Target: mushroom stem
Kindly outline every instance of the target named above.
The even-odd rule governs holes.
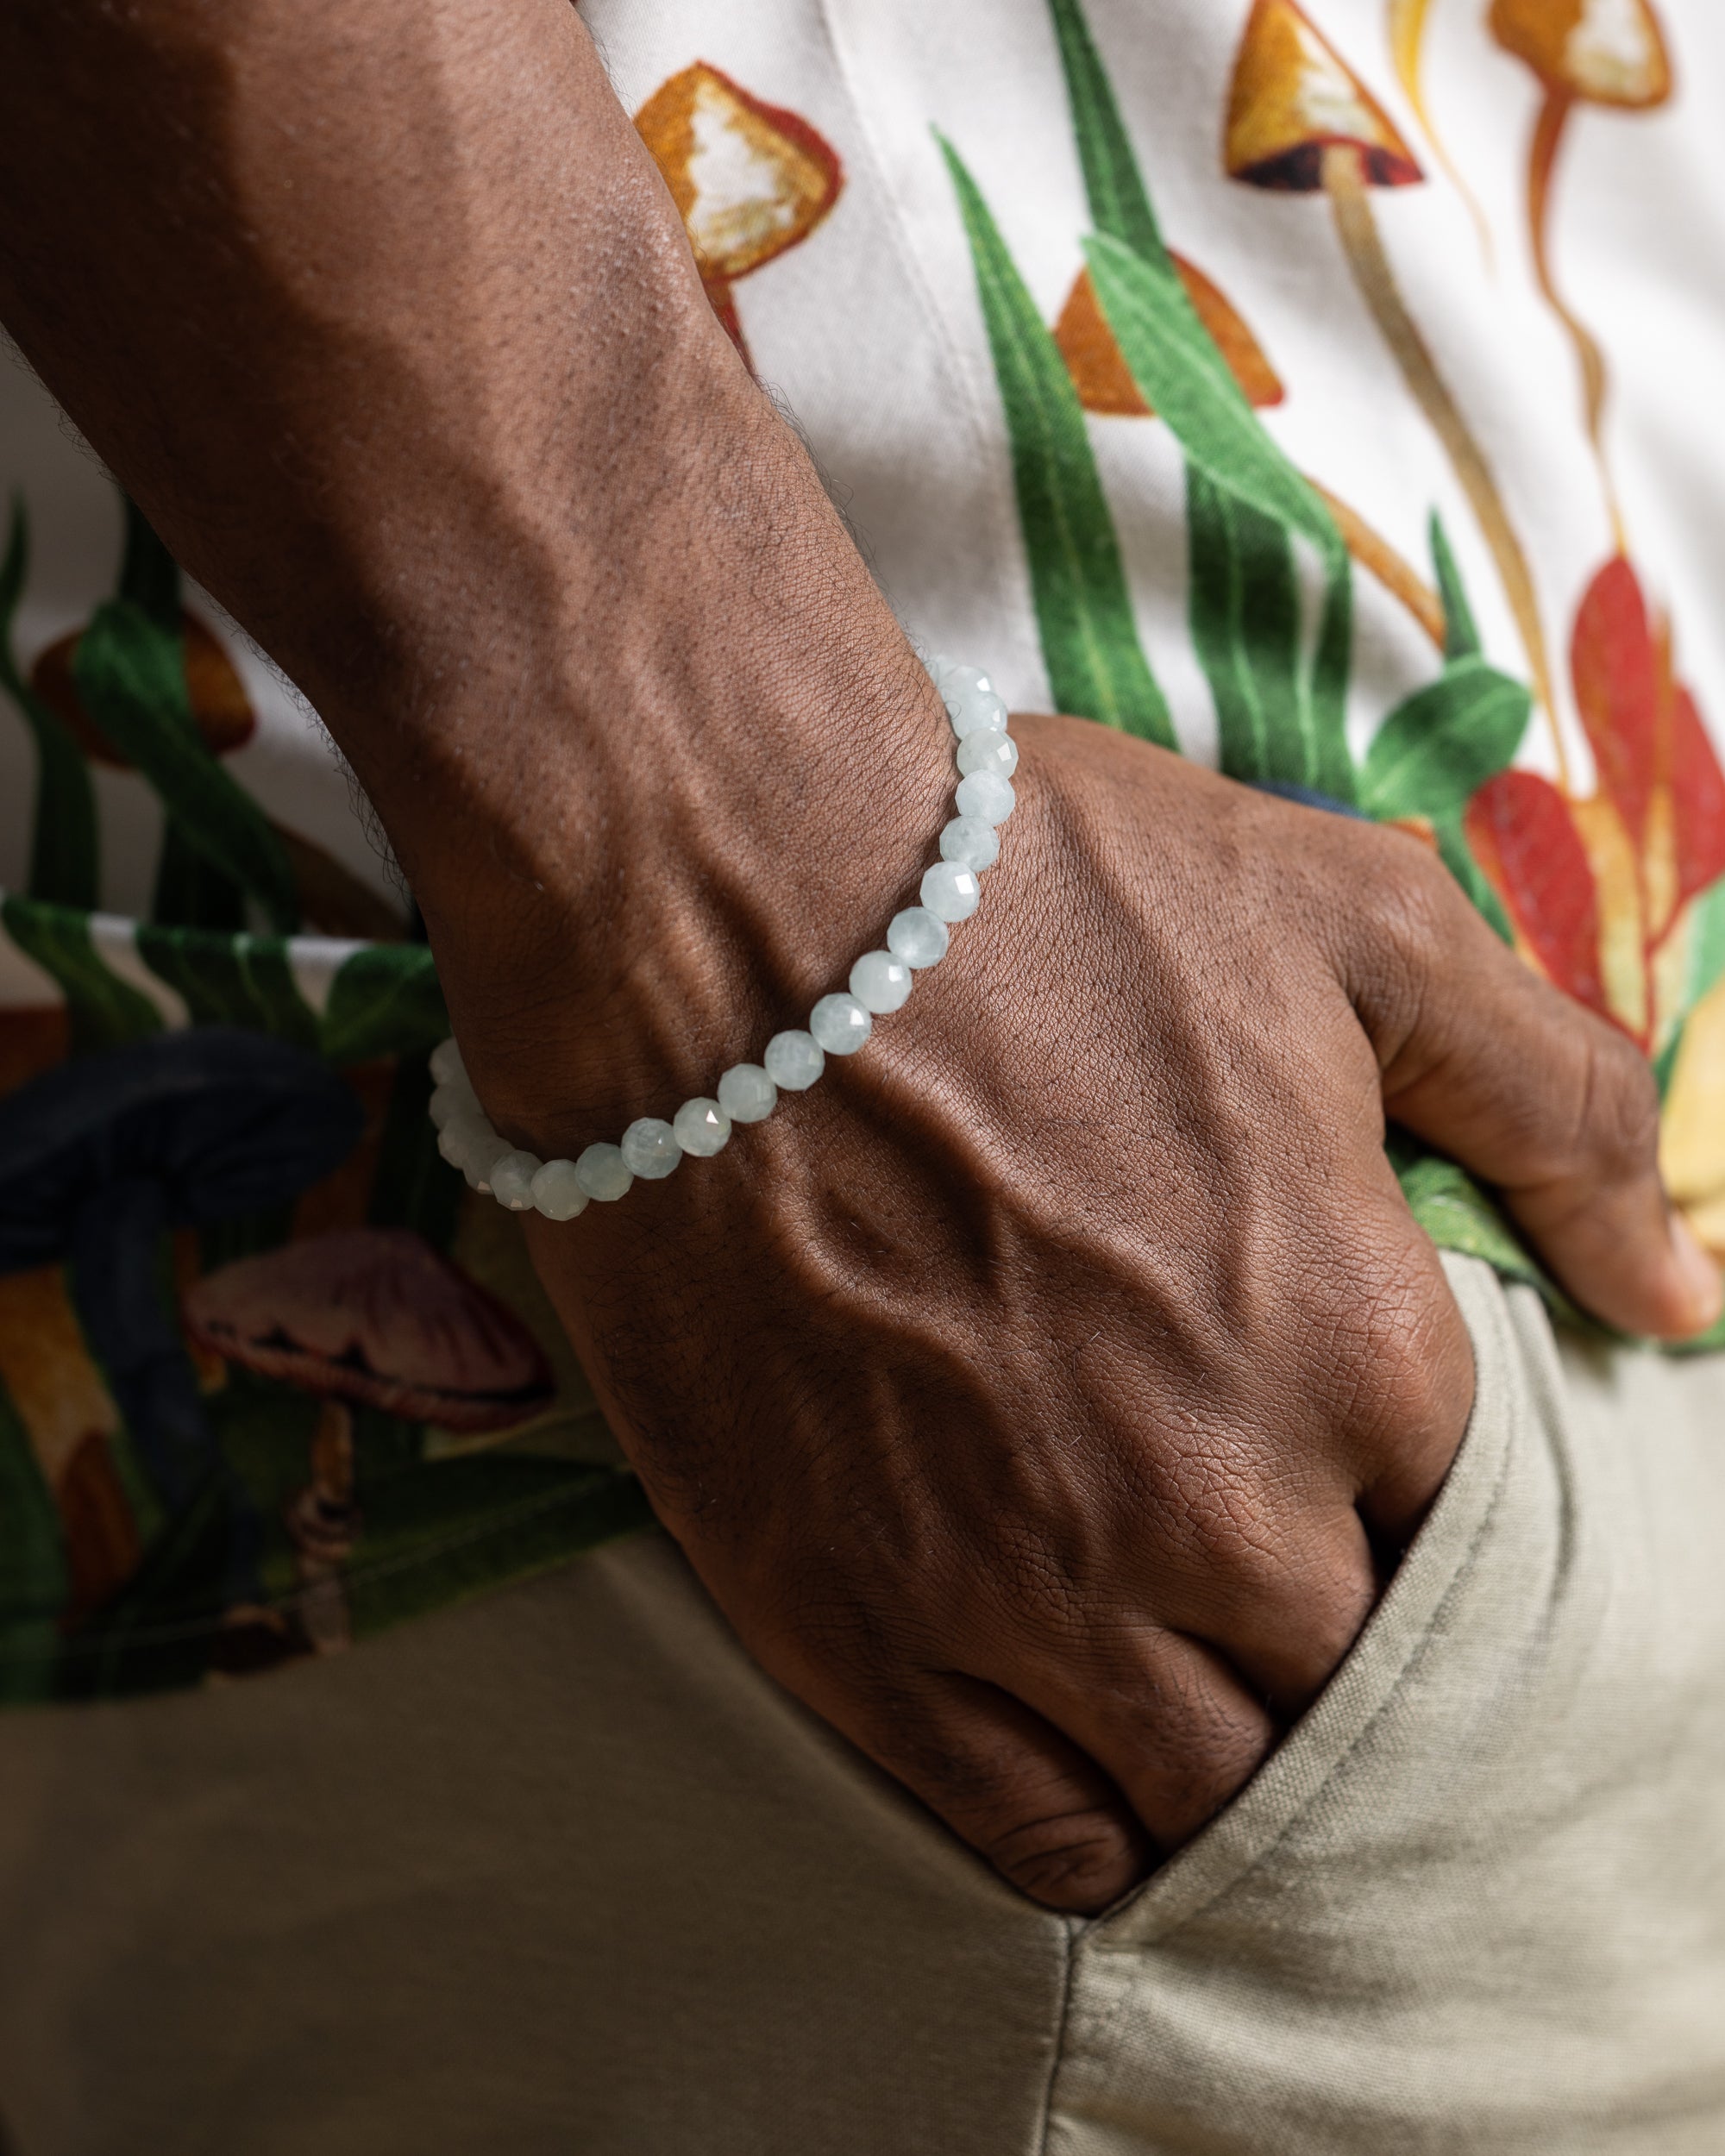
[[[1372,212],[1361,150],[1353,145],[1336,144],[1325,148],[1321,179],[1333,206],[1338,231],[1358,287],[1397,361],[1408,385],[1441,442],[1489,544],[1525,648],[1537,699],[1547,717],[1563,792],[1570,792],[1567,755],[1558,723],[1548,655],[1530,568],[1485,457],[1438,369],[1428,347],[1402,300]]]
[[[1436,129],[1425,97],[1422,69],[1423,41],[1429,11],[1429,0],[1390,0],[1390,39],[1395,65],[1403,91],[1446,175],[1471,216],[1488,272],[1496,272],[1496,254],[1490,229],[1477,198]]]
[[[1600,476],[1617,551],[1628,555],[1625,529],[1604,444],[1603,423],[1609,384],[1606,361],[1596,339],[1571,309],[1556,285],[1549,255],[1550,202],[1556,161],[1576,99],[1571,90],[1556,84],[1549,88],[1531,141],[1528,177],[1528,216],[1533,256],[1540,291],[1564,326],[1574,347],[1583,377],[1586,423]]]
[[[1446,647],[1446,628],[1442,604],[1436,591],[1421,577],[1407,559],[1351,505],[1308,474],[1308,482],[1329,510],[1351,556],[1404,607],[1441,653]]]
[[[354,1456],[351,1413],[347,1403],[336,1398],[324,1401],[310,1446],[310,1482],[289,1505],[285,1520],[295,1549],[298,1608],[303,1630],[317,1654],[337,1653],[352,1644],[352,1626],[342,1570],[354,1545],[359,1519],[354,1503]]]

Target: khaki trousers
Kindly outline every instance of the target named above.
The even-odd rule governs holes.
[[[1067,1922],[1022,1902],[749,1665],[666,1540],[644,1536],[329,1663],[196,1695],[20,1715],[0,1723],[0,2099],[19,2156],[1119,2156],[1725,2153],[1725,1367],[1553,1341],[1533,1299],[1452,1260],[1480,1364],[1479,1401],[1463,1453],[1421,1537],[1332,1688],[1233,1807],[1127,1903],[1095,1923]]]

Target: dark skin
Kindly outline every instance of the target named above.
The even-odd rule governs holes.
[[[1520,968],[1416,842],[1264,798],[1080,721],[1024,720],[1020,799],[980,917],[865,1051],[719,1155],[564,1226],[530,1222],[535,1259],[654,1504],[752,1653],[1030,1895],[1075,1912],[1105,1908],[1234,1794],[1335,1670],[1442,1482],[1471,1413],[1471,1353],[1435,1254],[1408,1216],[1382,1152],[1386,1112],[1494,1181],[1557,1275],[1584,1305],[1628,1331],[1678,1337],[1712,1322],[1719,1282],[1668,1212],[1657,1176],[1653,1083],[1628,1044]],[[499,1126],[549,1156],[676,1106],[833,987],[915,890],[952,783],[945,718],[792,435],[749,380],[708,311],[673,207],[562,1],[20,0],[0,16],[0,317],[179,555],[314,699],[376,805],[423,909],[470,1072]]]

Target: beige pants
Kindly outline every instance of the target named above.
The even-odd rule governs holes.
[[[1426,1531],[1330,1691],[1232,1809],[1126,1905],[1095,1924],[1067,1923],[1021,1902],[749,1666],[665,1540],[646,1536],[328,1664],[201,1695],[16,1717],[0,1724],[0,2099],[21,2156],[1170,2156],[1606,2151],[1725,2156],[1725,1367],[1553,1344],[1533,1300],[1453,1261],[1480,1362],[1480,1401],[1465,1450]]]

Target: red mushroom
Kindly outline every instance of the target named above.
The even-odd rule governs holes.
[[[301,1620],[317,1652],[332,1652],[348,1644],[352,1633],[340,1573],[357,1536],[351,1404],[468,1432],[497,1432],[520,1425],[549,1405],[555,1388],[543,1351],[515,1315],[407,1230],[360,1228],[311,1238],[229,1265],[198,1282],[183,1300],[186,1332],[195,1343],[258,1375],[280,1380],[324,1402],[311,1446],[311,1481],[287,1508],[287,1526],[296,1546]]]

